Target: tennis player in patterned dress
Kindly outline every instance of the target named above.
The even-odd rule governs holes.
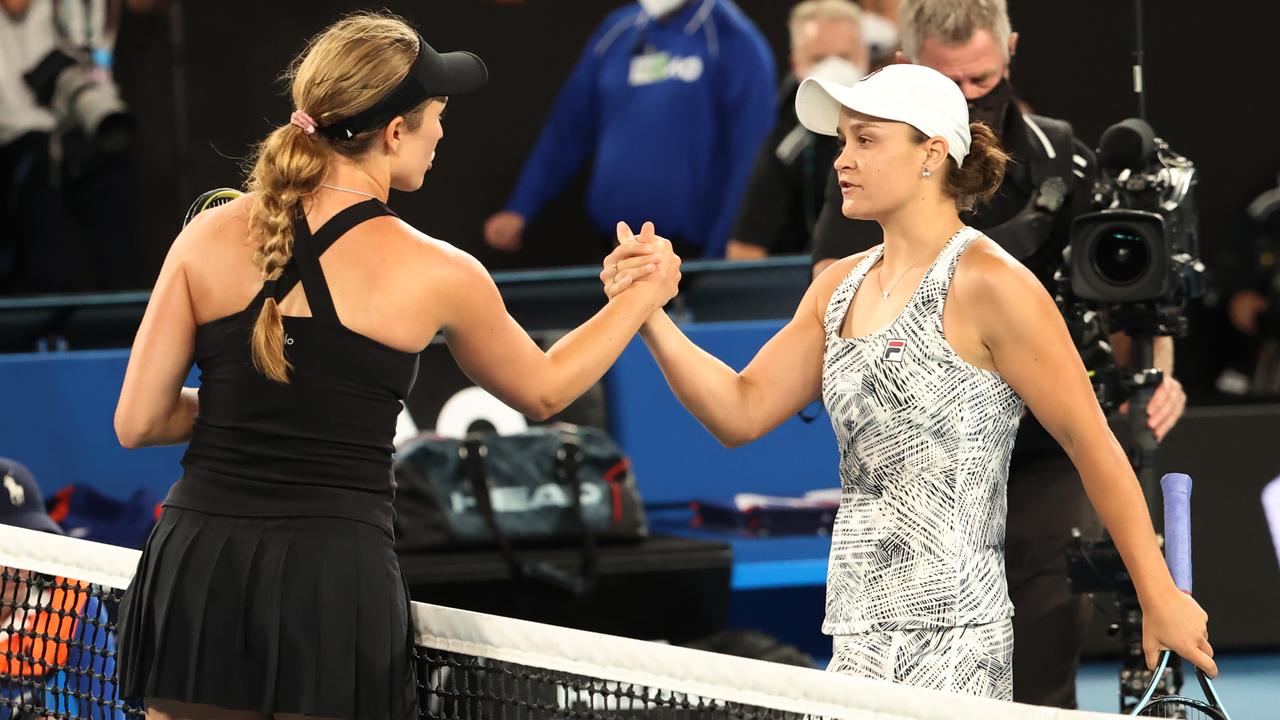
[[[1000,184],[1008,157],[986,125],[970,124],[965,99],[953,81],[925,66],[893,64],[849,87],[814,79],[804,81],[797,96],[797,114],[808,129],[840,138],[842,149],[835,162],[846,216],[878,221],[884,229],[884,244],[836,263],[814,280],[793,318],[740,373],[698,348],[660,311],[644,327],[641,334],[680,401],[722,442],[733,447],[758,439],[821,395],[831,417],[839,447],[843,492],[830,555],[824,632],[833,636],[832,671],[1005,700],[1012,697],[1012,625],[1003,561],[1009,456],[1025,404],[1068,451],[1134,580],[1144,612],[1144,646],[1150,663],[1158,649],[1168,647],[1209,672],[1215,672],[1204,610],[1174,586],[1162,559],[1138,482],[1096,401],[1084,368],[1054,303],[1031,273],[982,233],[961,223],[958,211],[990,196]],[[644,258],[629,235],[606,261],[602,274],[609,295],[643,284]]]

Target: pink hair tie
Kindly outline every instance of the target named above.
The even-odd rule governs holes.
[[[313,134],[318,127],[315,121],[307,114],[299,110],[295,110],[290,117],[290,122],[301,129],[308,135]]]

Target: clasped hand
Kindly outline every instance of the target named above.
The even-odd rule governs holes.
[[[639,235],[635,235],[626,223],[620,221],[617,226],[618,245],[605,260],[600,275],[606,295],[610,300],[630,289],[654,294],[660,308],[677,294],[681,274],[680,270],[681,260],[673,251],[671,242],[657,235],[652,222],[645,222]]]

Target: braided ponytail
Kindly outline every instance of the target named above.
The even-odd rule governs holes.
[[[402,19],[389,13],[356,12],[346,16],[310,40],[306,48],[291,64],[283,78],[290,82],[293,107],[305,112],[323,126],[351,116],[371,106],[404,79],[416,57],[419,46],[418,33]],[[318,133],[308,134],[291,123],[275,129],[257,148],[247,186],[254,196],[249,219],[250,234],[260,243],[255,259],[264,282],[276,280],[292,256],[294,214],[301,211],[301,200],[318,189],[337,154],[353,159],[370,150],[383,128],[375,128],[349,138],[331,139]],[[287,384],[292,366],[284,354],[285,342],[282,314],[274,297],[268,296],[252,330],[251,352],[254,366],[271,381]],[[403,115],[408,129],[415,130],[422,124],[427,101]]]
[[[261,143],[248,185],[255,199],[250,211],[250,233],[261,241],[254,258],[264,281],[275,281],[292,256],[293,244],[293,221],[302,197],[315,191],[325,176],[332,151],[291,123],[278,128]],[[255,367],[274,382],[287,383],[291,366],[284,354],[284,331],[282,318],[276,299],[268,295],[252,332],[252,357]]]

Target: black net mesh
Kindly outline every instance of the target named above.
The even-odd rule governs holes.
[[[722,720],[801,720],[806,715],[710,698],[632,683],[613,681],[427,648],[418,647],[420,702],[424,717],[464,720],[550,720],[558,718],[572,718],[586,720],[621,720],[625,719],[680,720],[699,718]]]
[[[98,720],[116,720],[141,716],[141,710],[124,702],[116,690],[115,620],[121,595],[120,590],[5,566],[0,573],[0,696],[0,718],[80,718]]]

